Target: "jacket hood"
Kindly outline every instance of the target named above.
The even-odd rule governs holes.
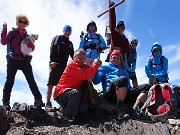
[[[92,21],[88,23],[86,31],[89,31],[89,26],[95,26],[95,33],[97,31],[97,27],[95,22],[93,21]]]
[[[154,56],[154,55],[153,51],[158,48],[159,50],[160,48],[160,53],[162,56],[162,49],[161,45],[157,42],[155,42],[152,47],[151,52],[153,56]]]

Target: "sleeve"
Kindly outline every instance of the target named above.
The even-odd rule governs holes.
[[[116,19],[115,8],[114,8],[110,10],[109,14],[109,18],[110,28],[111,32],[115,31],[116,25]],[[111,3],[110,7],[113,6]]]
[[[159,78],[166,74],[168,70],[168,60],[169,59],[165,58],[163,60],[163,65],[162,70],[155,74],[156,78]]]
[[[125,53],[125,67],[127,71],[131,72],[131,68],[130,70],[127,60],[127,55]]]
[[[100,35],[99,34],[100,38],[100,46],[102,49],[106,48],[106,44],[104,38]]]
[[[51,43],[50,50],[50,62],[56,62],[57,51],[57,47],[58,46],[54,45],[56,38],[59,38],[57,36],[53,38]]]
[[[151,72],[151,58],[148,58],[146,62],[145,69],[146,74],[148,78],[150,78]]]
[[[115,44],[117,39],[116,38],[116,29],[115,31],[116,25],[116,18],[115,9],[114,7],[111,11],[110,9],[109,16],[109,22],[111,34],[111,41],[112,41],[111,45],[114,46]],[[114,5],[109,5],[112,6]]]
[[[74,49],[72,41],[71,43],[71,50],[70,55],[73,60],[74,53]]]
[[[78,48],[81,49],[85,48],[84,47],[85,41],[84,35],[81,39],[80,43]]]
[[[35,45],[31,42],[26,45],[31,48],[32,48],[32,51],[34,51],[35,47]]]
[[[93,84],[97,85],[98,84],[101,82],[102,82],[103,74],[104,76],[103,67],[101,66],[96,73],[93,78]]]
[[[132,67],[131,72],[135,72],[137,59],[137,54],[136,56],[133,63],[132,62]]]
[[[95,64],[90,67],[84,69],[80,67],[74,66],[69,66],[69,67],[68,71],[72,78],[79,80],[87,80],[92,77],[94,76],[98,69],[100,65],[99,64]]]
[[[6,29],[4,28],[3,27],[1,34],[1,43],[2,45],[6,45],[9,41],[11,36],[12,36],[12,31],[9,31],[8,35],[7,32],[7,27]]]

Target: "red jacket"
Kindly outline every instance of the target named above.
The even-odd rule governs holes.
[[[82,80],[87,80],[92,77],[94,76],[100,65],[98,64],[94,64],[90,67],[87,65],[85,63],[82,69],[78,64],[78,63],[73,62],[75,61],[70,61],[70,62],[65,69],[55,89],[54,94],[54,99],[55,99],[65,91],[69,89],[75,88],[76,89],[80,89],[82,84]]]
[[[109,15],[109,19],[111,34],[112,39],[111,40],[112,44],[111,42],[112,46],[119,47],[123,48],[122,49],[121,52],[122,50],[123,57],[129,50],[129,42],[125,35],[121,35],[115,30],[116,26],[116,18],[115,9],[114,7],[111,11],[110,9]]]

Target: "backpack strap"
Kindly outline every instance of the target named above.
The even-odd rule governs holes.
[[[101,42],[100,38],[100,34],[99,33],[95,33],[97,37],[97,38],[88,38],[88,34],[86,33],[84,34],[83,32],[85,41],[83,47],[83,48],[85,51],[89,48],[90,49],[95,49],[95,45],[93,44],[88,45],[90,46],[86,46],[86,44],[88,40],[89,39],[98,39],[98,44],[102,43]],[[82,35],[82,34],[81,33],[81,35]],[[82,37],[81,36],[81,38],[82,38]]]
[[[12,28],[13,30],[12,29],[12,34],[9,41],[7,45],[7,53],[6,57],[7,61],[9,60],[9,56],[12,55],[18,56],[23,58],[25,57],[21,54],[16,54],[13,49],[11,45],[12,42],[14,38],[17,33],[18,32],[16,28]],[[27,36],[27,32],[22,38],[21,36],[21,40],[22,40]]]

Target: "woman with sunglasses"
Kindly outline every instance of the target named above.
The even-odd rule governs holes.
[[[150,84],[159,83],[168,83],[169,78],[168,77],[168,59],[164,56],[162,54],[162,49],[161,45],[157,42],[156,41],[153,45],[151,50],[152,54],[147,60],[145,67],[145,71],[148,78],[149,78],[149,82]]]
[[[12,30],[7,33],[7,23],[4,23],[1,35],[1,41],[2,45],[7,45],[7,56],[6,54],[7,62],[7,75],[5,85],[3,91],[3,97],[2,102],[3,100],[3,106],[8,110],[10,110],[10,99],[12,88],[14,84],[15,76],[18,70],[22,70],[23,74],[24,74],[27,81],[34,97],[35,99],[34,105],[37,106],[42,106],[43,104],[42,100],[42,96],[39,90],[35,81],[33,73],[32,68],[30,61],[27,56],[24,56],[21,51],[21,42],[22,42],[27,45],[27,46],[32,48],[33,51],[35,47],[36,46],[32,43],[31,43],[30,39],[26,38],[28,36],[27,32],[25,28],[29,25],[29,20],[27,16],[22,14],[18,14],[16,17],[16,24],[17,28],[13,28]]]
[[[138,39],[132,38],[130,42],[130,49],[125,56],[125,68],[127,72],[128,73],[130,78],[132,81],[132,83],[133,87],[137,87],[138,85],[136,74],[135,69],[136,69],[137,53],[136,48],[138,43]]]

